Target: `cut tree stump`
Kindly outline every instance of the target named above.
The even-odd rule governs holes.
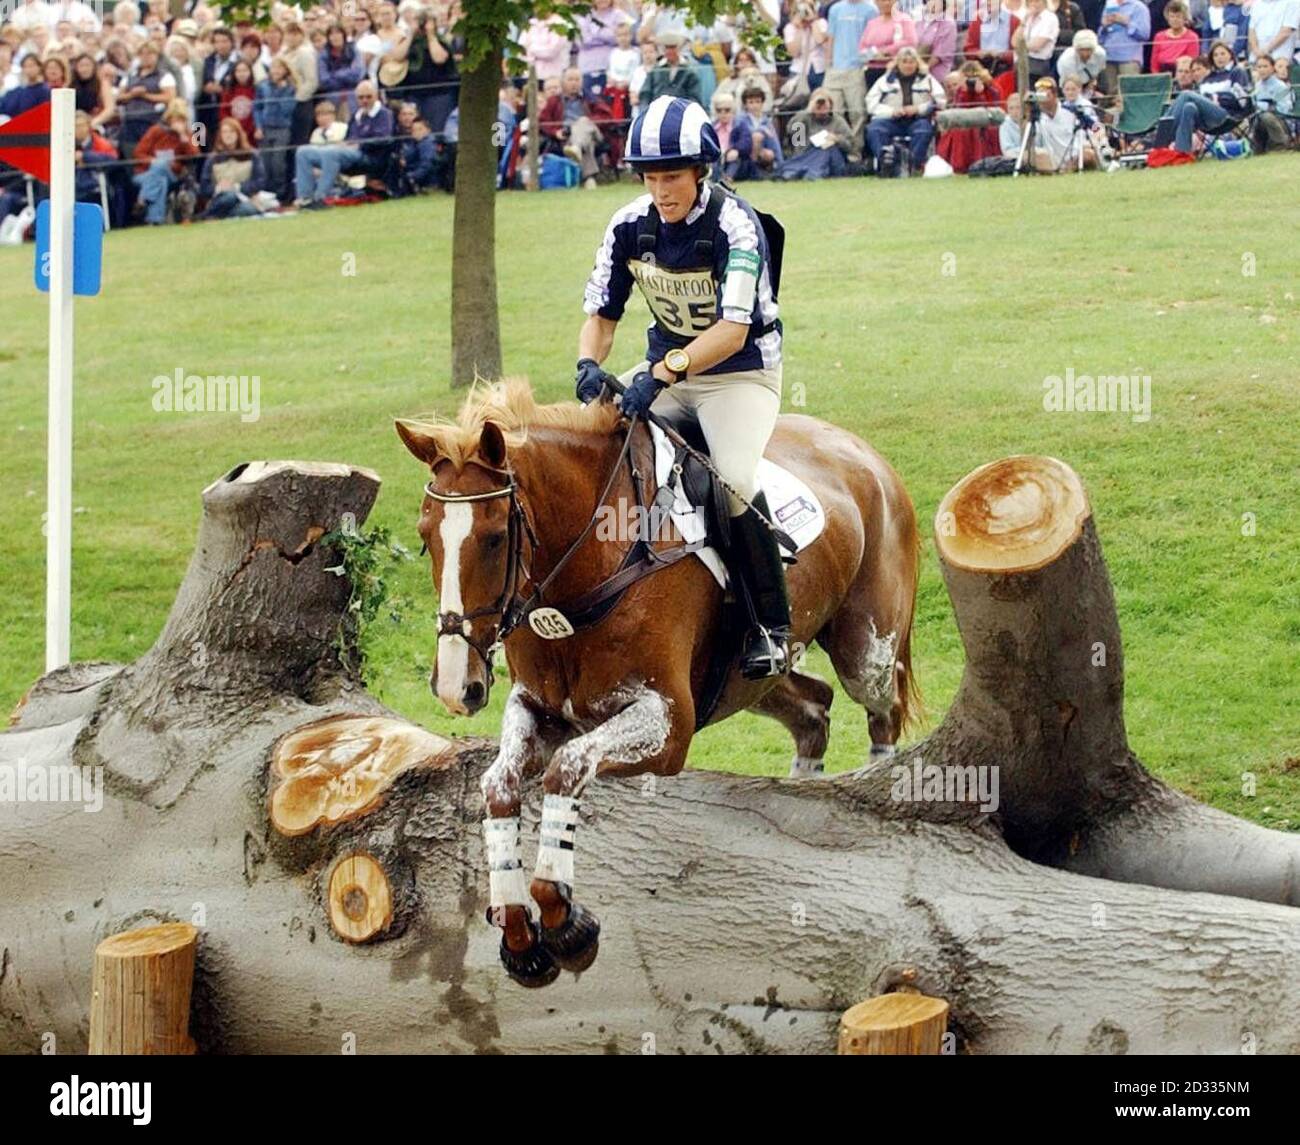
[[[941,1053],[949,1009],[947,1002],[916,993],[895,992],[864,1001],[848,1010],[841,1020],[838,1048],[839,1055],[937,1055]]]
[[[95,949],[90,1017],[89,1054],[174,1055],[195,1053],[195,1045],[189,1035],[191,993],[199,931],[188,923],[170,923],[120,933],[102,941]]]
[[[688,769],[672,779],[597,781],[584,794],[576,896],[602,919],[601,958],[577,980],[567,974],[542,991],[510,983],[498,963],[499,932],[484,921],[488,887],[479,781],[497,753],[492,740],[436,738],[371,697],[336,650],[349,633],[348,590],[323,539],[349,513],[360,524],[379,490],[376,476],[351,466],[274,461],[238,467],[206,489],[196,551],[159,642],[133,665],[62,669],[37,681],[0,743],[0,766],[103,768],[101,814],[47,801],[6,803],[0,835],[0,1052],[34,1052],[52,1032],[62,1050],[84,1047],[92,998],[76,989],[102,935],[205,911],[190,1031],[203,1052],[473,1052],[642,1052],[650,1035],[658,1052],[834,1053],[843,1014],[859,1001],[911,988],[946,1003],[956,1053],[1300,1053],[1300,839],[1203,807],[1153,778],[1129,749],[1123,721],[1123,656],[1114,600],[1086,490],[1066,464],[1049,458],[1012,457],[977,470],[953,488],[936,519],[937,550],[967,657],[959,693],[933,734],[888,760],[824,780],[766,779]],[[981,767],[1000,778],[1000,805],[990,814],[969,798],[899,798],[898,777],[919,766],[948,774]],[[542,792],[530,784],[524,796],[525,862],[530,862]],[[834,728],[870,752],[864,719],[853,709]],[[400,494],[414,521],[420,494],[415,481]]]
[[[336,934],[350,942],[363,942],[382,932],[393,919],[393,897],[391,885],[380,863],[369,854],[355,853],[343,857],[334,868],[329,881],[329,915]]]

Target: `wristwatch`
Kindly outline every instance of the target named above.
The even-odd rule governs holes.
[[[689,355],[684,349],[674,348],[667,351],[663,359],[665,367],[675,378],[675,383],[679,383],[685,380],[691,365],[691,360]]]

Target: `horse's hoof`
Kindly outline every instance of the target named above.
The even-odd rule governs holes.
[[[598,954],[600,927],[598,919],[579,904],[570,901],[568,919],[558,927],[553,928],[541,927],[541,942],[559,968],[577,973],[584,971],[590,967]]]
[[[525,988],[538,988],[551,984],[560,974],[560,967],[540,939],[537,926],[529,919],[528,926],[533,941],[524,951],[516,952],[509,948],[503,934],[500,950],[500,957],[507,974],[514,981]]]

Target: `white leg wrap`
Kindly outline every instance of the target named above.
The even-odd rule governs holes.
[[[520,817],[489,818],[482,821],[489,867],[490,891],[490,907],[495,908],[528,903],[527,887],[522,866],[522,851]]]
[[[579,800],[568,796],[547,794],[544,799],[541,822],[541,834],[536,867],[534,873],[535,878],[564,883],[572,887],[574,876],[574,842],[578,816]]]

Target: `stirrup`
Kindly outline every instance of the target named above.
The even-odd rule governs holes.
[[[751,630],[740,658],[741,676],[749,681],[787,675],[791,666],[788,629],[768,628],[760,625]]]

